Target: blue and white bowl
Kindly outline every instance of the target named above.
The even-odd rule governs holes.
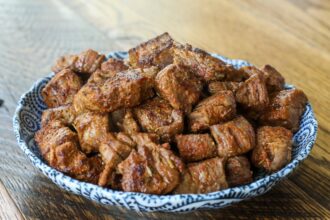
[[[203,194],[165,195],[160,196],[141,193],[125,192],[108,189],[92,184],[76,180],[54,169],[46,164],[40,155],[37,145],[34,139],[34,133],[40,129],[41,113],[47,108],[41,96],[41,91],[54,74],[51,75],[36,82],[28,92],[23,95],[19,101],[13,120],[13,127],[19,146],[29,158],[36,167],[38,168],[56,184],[66,190],[104,204],[122,206],[132,210],[141,211],[151,211],[180,212],[208,208],[221,208],[240,201],[264,194],[280,181],[293,171],[298,165],[302,161],[307,157],[311,150],[315,141],[317,132],[317,123],[311,105],[307,104],[306,109],[301,119],[300,128],[293,138],[292,161],[279,171],[269,175],[259,172],[253,182],[247,185],[227,189],[211,193]],[[245,61],[229,59],[215,54],[213,56],[217,57],[229,64],[233,65],[237,68],[251,64]],[[109,54],[108,57],[123,58],[127,58],[127,52],[115,52]],[[287,84],[288,89],[294,87]]]

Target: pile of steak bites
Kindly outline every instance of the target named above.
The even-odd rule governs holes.
[[[253,169],[262,169],[269,173],[279,170],[291,160],[292,137],[299,127],[299,119],[304,111],[307,99],[304,93],[297,89],[284,90],[285,80],[279,72],[269,65],[259,68],[248,66],[237,69],[199,49],[176,42],[165,33],[129,50],[129,59],[125,60],[111,58],[106,60],[104,56],[90,49],[80,54],[61,57],[53,68],[55,75],[42,90],[44,101],[49,108],[42,113],[42,126],[35,136],[42,156],[49,165],[73,178],[117,190],[158,194],[206,193],[253,182]]]

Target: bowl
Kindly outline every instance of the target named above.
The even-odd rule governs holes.
[[[185,212],[200,209],[221,208],[237,202],[261,195],[265,193],[287,176],[307,157],[311,150],[316,139],[317,131],[317,123],[310,103],[307,104],[306,109],[301,118],[299,130],[295,134],[293,138],[292,161],[280,170],[269,175],[260,171],[257,172],[252,183],[238,187],[230,188],[215,192],[203,194],[160,195],[153,195],[140,193],[117,191],[105,188],[92,184],[76,180],[58,171],[47,165],[41,156],[34,138],[34,134],[40,129],[41,114],[47,107],[43,101],[41,94],[43,88],[54,74],[53,73],[48,76],[39,80],[20,98],[13,120],[13,126],[18,144],[33,164],[37,168],[57,185],[65,190],[85,197],[103,204],[126,207],[127,209],[141,211]],[[243,60],[229,59],[213,53],[212,55],[237,68],[251,64]],[[122,59],[128,57],[127,52],[112,52],[107,56]],[[286,85],[287,90],[294,87],[291,85]]]

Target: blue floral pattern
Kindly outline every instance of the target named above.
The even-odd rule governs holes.
[[[270,175],[260,172],[255,176],[255,181],[247,185],[231,188],[216,192],[204,194],[164,195],[161,196],[138,193],[117,191],[105,188],[92,184],[76,180],[52,168],[45,163],[40,155],[37,145],[34,140],[34,133],[40,129],[40,124],[42,111],[47,108],[41,96],[41,91],[54,74],[51,75],[36,82],[29,91],[22,96],[18,104],[13,120],[13,127],[18,143],[20,147],[36,167],[38,168],[56,184],[60,187],[68,191],[96,201],[105,204],[125,207],[132,210],[141,211],[153,211],[182,212],[208,208],[221,208],[237,202],[263,194],[269,190],[281,180],[294,170],[299,164],[303,160],[307,157],[311,150],[315,141],[317,132],[317,123],[311,105],[307,104],[305,112],[301,118],[300,127],[298,131],[293,138],[292,161],[282,169]],[[213,53],[212,55],[237,68],[243,66],[252,65],[245,61],[229,59]],[[112,52],[108,56],[122,59],[127,57],[127,52]],[[286,85],[287,90],[294,87],[290,85]]]

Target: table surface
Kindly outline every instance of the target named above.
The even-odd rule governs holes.
[[[330,218],[330,119],[329,115],[330,109],[330,73],[330,1],[323,0],[251,1],[238,0],[226,1],[211,0],[203,1],[172,1],[162,0],[158,1],[146,0],[141,1],[127,0],[106,2],[101,0],[94,1],[80,0],[67,1],[63,0],[44,1],[0,0],[0,97],[4,102],[0,110],[0,219],[174,219],[263,218]],[[179,41],[188,42],[195,46],[233,58],[245,59],[258,66],[268,63],[276,67],[285,77],[287,81],[304,90],[313,106],[319,123],[318,138],[311,154],[289,178],[283,181],[267,194],[223,209],[178,214],[168,213],[139,213],[116,207],[101,205],[80,196],[73,195],[59,188],[34,167],[18,147],[12,129],[12,118],[18,99],[37,79],[46,75],[57,57],[67,53],[77,53],[89,47],[105,53],[114,50],[127,50],[138,43],[166,31]]]

